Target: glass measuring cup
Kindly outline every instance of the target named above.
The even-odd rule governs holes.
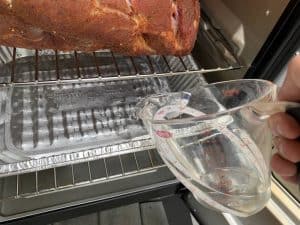
[[[271,195],[270,187],[271,177],[269,164],[272,150],[272,136],[268,126],[267,119],[271,113],[285,110],[288,104],[284,103],[276,103],[277,86],[269,81],[261,80],[236,80],[199,86],[187,92],[170,93],[151,96],[142,102],[138,114],[143,121],[165,163],[174,174],[193,194],[198,201],[216,210],[243,217],[252,215],[264,208]]]

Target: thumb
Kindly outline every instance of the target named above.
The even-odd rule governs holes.
[[[297,102],[295,101],[300,101],[300,55],[296,55],[290,62],[288,66],[287,76],[283,85],[279,92],[279,97],[278,95],[279,100],[288,101],[292,101]]]

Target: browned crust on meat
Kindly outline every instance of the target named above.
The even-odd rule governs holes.
[[[47,48],[61,50],[70,50],[93,51],[105,48],[127,55],[163,54],[166,55],[185,55],[191,51],[195,42],[198,29],[200,14],[199,0],[149,0],[145,1],[135,0],[66,0],[62,1],[46,0],[0,0],[0,44],[25,48],[42,49]]]

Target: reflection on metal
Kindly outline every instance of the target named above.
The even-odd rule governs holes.
[[[299,224],[300,218],[300,203],[295,200],[274,178],[271,186],[272,192],[272,198],[269,202],[267,206],[267,207],[272,213],[282,224],[287,225],[295,225]]]

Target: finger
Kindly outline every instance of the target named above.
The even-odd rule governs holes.
[[[271,166],[274,172],[275,172],[281,176],[291,176],[289,177],[296,175],[297,171],[297,168],[295,164],[287,160],[282,158],[279,154],[274,154],[271,160]]]
[[[279,93],[279,100],[294,101],[299,101],[300,99],[300,56],[295,56],[290,62],[288,67],[287,76],[283,85]]]
[[[289,160],[291,162],[295,163],[300,162],[300,142],[295,140],[291,140],[283,138],[276,138],[274,141],[277,148],[282,158]]]
[[[287,181],[292,183],[299,184],[300,183],[299,176],[300,175],[295,175],[293,176],[281,176],[283,179]]]
[[[269,119],[269,123],[272,133],[276,136],[280,136],[284,137],[288,139],[295,139],[299,137],[300,135],[300,126],[298,122],[292,117],[285,113],[278,113],[274,115]]]

